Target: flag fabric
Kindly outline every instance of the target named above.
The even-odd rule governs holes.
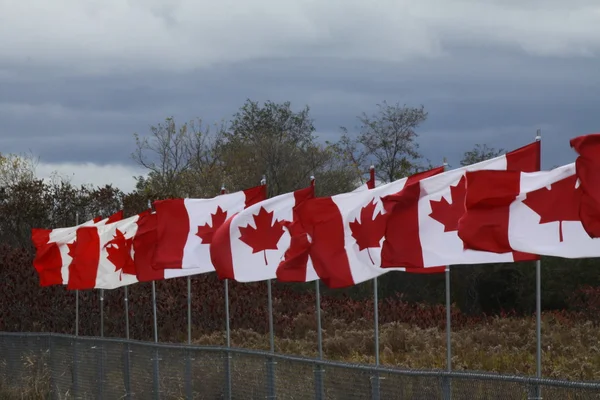
[[[136,275],[134,261],[133,240],[138,228],[137,222],[139,218],[150,211],[148,210],[140,214],[110,224],[86,226],[77,229],[75,242],[72,247],[73,260],[69,266],[69,276],[67,289],[112,289],[138,282]]]
[[[298,218],[310,241],[309,253],[315,269],[322,281],[331,288],[348,287],[374,278],[388,271],[380,269],[380,248],[384,235],[387,216],[381,202],[381,197],[402,191],[404,187],[420,180],[443,172],[443,166],[435,169],[418,174],[371,189],[309,200],[296,208]],[[288,265],[282,264],[281,269],[287,269]]]
[[[534,173],[521,173],[513,171],[475,171],[466,174],[468,188],[465,201],[466,211],[459,223],[459,236],[469,248],[499,253],[514,250],[544,255],[571,258],[600,257],[600,242],[596,232],[599,209],[596,200],[600,167],[600,135],[586,135],[572,140],[571,144],[580,155],[575,162],[552,170]],[[507,207],[510,211],[508,218],[503,213]]]
[[[137,231],[133,239],[133,246],[135,254],[134,261],[135,270],[138,281],[144,282],[196,275],[207,272],[201,268],[173,269],[159,269],[153,268],[155,250],[157,242],[157,233],[156,229],[157,223],[157,216],[155,211],[141,216],[137,223],[138,227]]]
[[[467,247],[500,253],[514,250],[567,258],[600,257],[600,239],[591,238],[580,221],[586,217],[579,213],[582,202],[582,189],[576,174],[576,164],[572,163],[552,170],[535,173],[521,173],[514,171],[480,171],[467,173],[468,190],[466,200],[466,211],[459,223],[459,234]],[[499,218],[500,212],[508,207],[510,211],[508,218]]]
[[[381,267],[390,268],[400,265],[409,268],[429,268],[444,265],[509,262],[538,259],[534,255],[517,252],[508,252],[501,254],[466,249],[458,234],[458,221],[465,211],[464,201],[466,190],[466,171],[487,170],[509,170],[529,172],[539,171],[540,163],[540,145],[538,141],[498,157],[478,163],[446,172],[421,181],[397,194],[385,197],[383,201],[389,213],[381,255]],[[509,210],[505,207],[502,218],[507,218]]]
[[[152,267],[160,270],[167,269],[192,269],[203,272],[215,271],[210,258],[210,246],[215,232],[228,218],[244,209],[266,199],[266,185],[228,194],[224,194],[208,199],[173,199],[154,202],[156,213],[156,242]]]
[[[294,209],[308,200],[314,198],[314,186],[274,197],[255,204],[228,218],[224,224],[220,226],[214,234],[210,249],[211,260],[220,279],[233,279],[240,282],[253,282],[276,278],[278,266],[291,244],[291,237],[290,230],[285,227],[290,226],[294,223]],[[300,280],[306,282],[318,279],[310,260],[306,260],[305,276]]]
[[[49,229],[32,228],[32,241],[36,250],[36,255],[33,261],[34,267],[38,273],[41,286],[47,286],[64,284],[68,284],[69,274],[69,266],[72,260],[72,253],[73,243],[76,237],[76,232],[79,227],[91,226],[95,225],[100,226],[118,221],[123,218],[123,211],[120,211],[104,219],[97,217],[76,226],[63,228]]]
[[[600,237],[600,134],[591,134],[574,138],[570,142],[571,146],[579,155],[576,160],[576,173],[580,182],[581,197],[580,210],[581,219],[585,230],[590,236],[595,238]]]

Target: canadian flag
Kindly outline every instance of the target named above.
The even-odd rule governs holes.
[[[381,197],[402,191],[406,185],[443,172],[443,167],[441,167],[368,190],[361,190],[329,197],[312,199],[297,207],[296,211],[300,222],[311,241],[309,253],[319,277],[328,287],[337,288],[351,286],[374,278],[389,271],[380,269],[380,247],[384,237],[387,215],[381,203]],[[404,268],[396,268],[402,272]]]
[[[123,211],[120,211],[104,219],[98,217],[73,227],[50,229],[32,228],[32,241],[36,249],[36,255],[33,262],[34,267],[38,273],[41,286],[49,286],[54,285],[67,284],[69,279],[69,266],[72,260],[72,253],[76,236],[76,232],[78,228],[88,226],[100,226],[118,221],[123,218]]]
[[[531,172],[539,170],[540,150],[539,141],[498,157],[462,168],[455,169],[421,181],[416,185],[400,193],[386,197],[383,201],[389,214],[381,256],[381,264],[383,268],[395,267],[399,265],[409,268],[437,267],[441,265],[492,263],[520,261],[538,259],[530,254],[508,252],[503,254],[477,251],[466,249],[458,234],[458,222],[465,211],[466,180],[465,175],[466,171],[487,170],[509,170]],[[508,218],[508,207],[501,218]]]
[[[581,155],[576,162],[548,171],[532,173],[522,173],[514,171],[476,171],[466,173],[467,191],[465,202],[466,211],[459,222],[459,236],[469,248],[499,253],[514,250],[543,255],[571,258],[600,257],[600,239],[596,239],[597,216],[600,210],[596,201],[599,189],[600,159],[600,135],[588,135],[571,140],[571,144]],[[510,210],[507,218],[505,214],[506,208]]]
[[[151,212],[148,210],[141,214],[117,222],[101,226],[87,226],[78,228],[73,248],[73,260],[69,267],[69,274],[68,289],[112,289],[138,282],[136,277],[134,261],[133,240],[138,228],[137,222],[141,215]]]
[[[194,269],[202,273],[214,271],[210,256],[210,246],[215,232],[228,218],[244,209],[266,199],[266,184],[249,189],[233,193],[220,195],[210,199],[177,199],[158,201],[154,203],[156,214],[156,244],[154,256],[153,269]]]
[[[240,282],[253,282],[276,278],[277,268],[286,251],[290,247],[291,237],[290,232],[284,227],[293,223],[294,219],[294,208],[314,197],[314,186],[268,199],[247,208],[231,217],[215,232],[210,249],[211,258],[220,279],[233,279]],[[318,279],[317,275],[308,259],[308,264],[304,281],[306,282]]]
[[[171,269],[157,269],[153,268],[155,251],[157,243],[157,216],[155,211],[141,216],[137,222],[138,228],[133,240],[133,246],[135,254],[134,260],[135,270],[137,278],[140,282],[145,282],[179,277],[190,276],[207,272],[203,268]]]

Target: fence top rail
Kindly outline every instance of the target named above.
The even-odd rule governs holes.
[[[360,364],[316,359],[306,357],[273,353],[267,351],[238,348],[229,348],[222,346],[206,346],[170,343],[158,343],[136,340],[128,340],[120,338],[103,338],[91,336],[78,336],[54,333],[20,332],[0,332],[0,337],[37,338],[52,338],[63,339],[81,343],[90,342],[96,343],[100,342],[104,343],[127,344],[140,347],[170,349],[179,351],[186,350],[208,352],[227,352],[231,354],[245,355],[257,357],[257,356],[279,360],[334,367],[347,368],[364,371],[386,373],[405,376],[414,376],[440,378],[489,380],[518,383],[533,385],[539,385],[587,389],[600,389],[600,382],[588,382],[563,380],[543,378],[538,378],[531,376],[505,375],[482,372],[456,371],[405,369],[395,367],[377,366],[369,364]]]

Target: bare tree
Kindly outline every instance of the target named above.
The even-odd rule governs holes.
[[[149,137],[142,137],[136,133],[134,135],[136,142],[136,149],[132,156],[135,161],[149,171],[148,177],[138,177],[138,190],[143,189],[151,191],[158,196],[169,197],[174,196],[179,197],[204,194],[204,192],[214,194],[214,171],[218,162],[216,155],[216,148],[223,127],[217,126],[216,133],[212,135],[209,126],[204,125],[201,119],[182,124],[178,127],[173,117],[169,117],[164,122],[151,127]]]
[[[411,174],[420,169],[419,163],[422,157],[418,151],[417,134],[415,130],[420,124],[426,120],[428,115],[423,106],[415,108],[399,104],[389,105],[385,100],[382,104],[378,104],[378,112],[370,116],[365,113],[358,117],[361,123],[360,132],[356,140],[363,148],[363,155],[358,150],[354,156],[364,161],[365,157],[374,160],[377,175],[381,180],[389,182]],[[342,127],[343,131],[347,137],[347,129]],[[363,165],[363,169],[367,166]]]

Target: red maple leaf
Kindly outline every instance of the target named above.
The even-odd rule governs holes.
[[[135,269],[133,260],[131,256],[132,240],[134,238],[126,239],[123,233],[117,228],[114,237],[104,245],[108,253],[107,259],[115,266],[115,272],[120,272],[120,280],[122,277],[122,273],[135,274]]]
[[[201,238],[201,244],[208,244],[212,243],[213,233],[227,220],[227,212],[222,210],[220,206],[219,206],[214,214],[211,214],[212,227],[208,225],[208,223],[198,227],[196,235]]]
[[[579,212],[579,208],[581,193],[580,187],[576,188],[577,176],[573,176],[557,182],[551,185],[550,188],[544,187],[532,192],[528,193],[526,199],[521,201],[540,216],[540,224],[559,221],[559,240],[563,243],[562,221],[580,221]]]
[[[450,191],[452,203],[451,204],[443,197],[439,200],[430,200],[430,203],[432,211],[428,216],[444,225],[444,232],[458,231],[458,222],[465,212],[465,206],[464,204],[466,192],[466,180],[464,174],[455,186],[450,186]]]
[[[352,234],[359,247],[359,251],[366,249],[370,259],[374,266],[375,264],[370,253],[369,248],[380,247],[380,242],[385,233],[387,214],[380,213],[376,215],[375,214],[376,203],[374,198],[370,203],[362,208],[360,214],[360,223],[357,218],[352,222],[349,223]]]
[[[264,252],[265,265],[268,265],[268,261],[266,255],[266,250],[276,250],[278,249],[277,245],[284,232],[283,223],[277,220],[273,221],[274,212],[268,212],[262,207],[261,207],[258,214],[253,216],[257,228],[255,228],[249,225],[239,228],[241,235],[240,240],[252,248],[254,254],[260,251]]]

